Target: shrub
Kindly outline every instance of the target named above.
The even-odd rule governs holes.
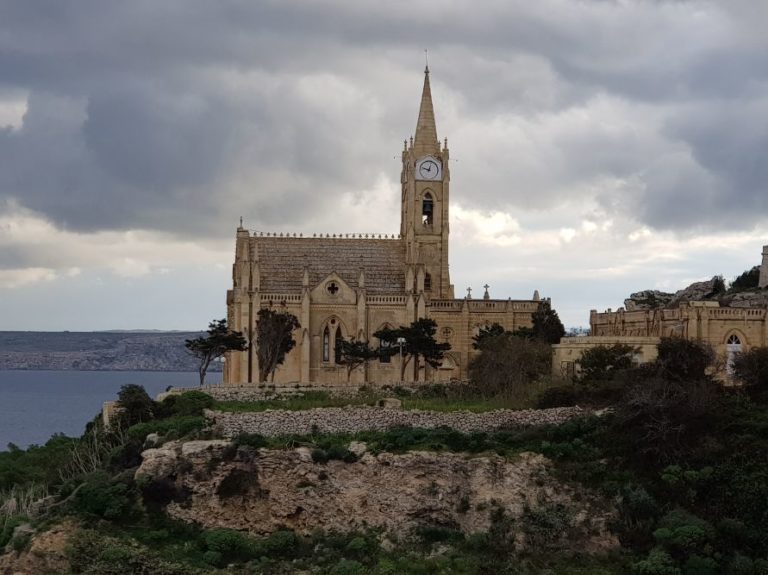
[[[128,519],[134,512],[135,494],[131,486],[125,483],[112,480],[105,472],[96,472],[87,477],[83,485],[78,490],[73,500],[73,506],[76,511],[83,514],[96,516],[115,521]]]
[[[640,561],[632,565],[632,573],[635,575],[682,575],[681,570],[675,564],[674,560],[667,552],[660,548],[653,548],[645,559]]]
[[[345,559],[342,559],[328,571],[328,575],[365,575],[369,572],[366,567],[357,561]]]
[[[745,271],[731,282],[729,291],[733,292],[747,290],[759,287],[760,266],[754,266],[753,268]]]
[[[203,536],[204,541],[207,551],[212,551],[220,554],[222,561],[244,561],[258,556],[255,552],[253,541],[246,535],[234,530],[221,528],[208,531]]]
[[[581,367],[577,379],[585,383],[593,383],[610,380],[617,372],[631,368],[633,364],[633,356],[637,349],[629,345],[619,343],[609,346],[598,346],[585,350],[580,359],[576,362]]]
[[[186,392],[178,396],[175,402],[174,409],[174,413],[181,416],[202,416],[204,409],[210,409],[214,403],[214,398],[208,394],[197,390]]]
[[[198,416],[177,416],[166,419],[132,425],[128,430],[128,437],[142,441],[151,433],[156,433],[171,438],[180,438],[188,435],[205,427],[207,422],[204,417]]]
[[[300,552],[300,543],[299,539],[293,531],[285,530],[281,530],[273,533],[263,539],[256,541],[254,545],[254,553],[258,556],[266,556],[272,558],[289,559],[295,557]]]
[[[733,375],[740,382],[754,395],[759,395],[763,392],[768,391],[768,347],[754,347],[748,351],[736,354],[733,363]]]
[[[268,444],[267,438],[262,435],[258,434],[251,434],[245,433],[239,435],[235,438],[234,443],[238,446],[248,446],[254,448],[259,448],[266,447]]]
[[[699,381],[706,378],[706,370],[714,362],[715,356],[713,349],[705,343],[678,337],[663,337],[657,347],[659,353],[655,364],[663,378],[673,381],[686,382]]]
[[[570,527],[572,520],[571,513],[561,504],[549,504],[525,509],[522,517],[523,525],[523,531],[526,535],[528,545],[533,548],[544,548],[551,547],[558,542]]]
[[[469,367],[470,376],[482,393],[492,396],[519,392],[523,388],[551,371],[551,349],[549,345],[540,341],[519,338],[508,334],[486,337],[480,355],[473,359]]]
[[[537,397],[535,401],[535,408],[542,409],[560,407],[568,407],[576,405],[578,401],[578,393],[576,389],[573,385],[563,385],[548,388],[541,392]]]

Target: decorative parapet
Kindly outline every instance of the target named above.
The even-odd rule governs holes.
[[[403,305],[407,303],[407,296],[403,295],[380,295],[376,296],[368,295],[366,298],[366,304],[372,305],[383,304],[403,304]]]
[[[302,299],[302,295],[298,294],[290,294],[268,293],[261,293],[260,296],[260,301],[263,302],[282,303],[280,302],[291,303],[301,303]]]
[[[539,307],[540,303],[535,301],[519,300],[487,300],[453,299],[449,300],[430,300],[428,305],[435,311],[459,311],[466,302],[470,311],[477,312],[495,312],[514,311],[535,312]]]
[[[258,231],[250,231],[252,237],[287,238],[301,238],[305,239],[318,238],[347,239],[378,239],[397,240],[401,239],[400,234],[364,233],[328,234],[318,233],[313,233],[311,237],[309,235],[305,236],[301,233],[268,232]]]

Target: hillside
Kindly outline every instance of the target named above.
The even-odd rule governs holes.
[[[129,332],[125,331],[91,332],[33,332],[8,331],[0,333],[0,370],[86,370],[143,371],[196,371],[196,360],[187,353],[184,347],[185,339],[196,337],[202,332],[179,332],[145,331]]]

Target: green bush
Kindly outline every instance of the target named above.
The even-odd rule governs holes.
[[[645,559],[635,563],[632,566],[632,573],[635,575],[683,575],[681,571],[676,565],[673,559],[667,552],[660,548],[655,548],[650,551]]]
[[[542,409],[560,407],[569,407],[577,404],[579,395],[577,389],[572,385],[563,385],[548,388],[537,395],[535,402],[535,408]]]
[[[113,480],[104,472],[96,472],[87,477],[83,485],[79,487],[72,504],[74,509],[81,514],[95,516],[114,521],[128,520],[135,511],[135,493],[132,487],[126,483]]]
[[[746,387],[753,396],[760,397],[764,392],[768,392],[768,347],[754,347],[747,351],[736,354],[733,363],[733,376]]]
[[[357,561],[345,559],[341,559],[337,564],[327,571],[328,575],[367,575],[369,572],[365,566]]]
[[[258,434],[251,434],[245,433],[239,435],[235,438],[234,443],[238,446],[246,446],[254,448],[259,448],[266,447],[268,444],[267,438],[262,435]]]
[[[176,415],[183,416],[203,416],[203,409],[209,409],[213,406],[215,401],[213,397],[201,391],[189,391],[177,396],[173,410]]]
[[[534,508],[526,507],[521,519],[523,523],[522,529],[526,536],[528,545],[539,549],[552,547],[566,535],[571,525],[573,518],[569,510],[561,504],[545,504]]]
[[[219,554],[223,563],[234,561],[245,561],[260,556],[256,552],[253,540],[244,534],[234,530],[221,528],[208,531],[203,536],[204,541],[207,551],[215,552]]]
[[[181,438],[189,435],[204,428],[207,423],[204,417],[198,416],[175,416],[170,418],[132,425],[128,430],[129,437],[142,441],[151,433],[157,433],[168,438]]]
[[[702,342],[678,337],[663,337],[657,346],[658,354],[656,365],[664,379],[686,383],[700,381],[706,378],[706,370],[713,362],[715,358],[714,350],[708,345]]]
[[[633,356],[637,349],[629,345],[617,343],[610,346],[595,346],[584,351],[581,357],[577,362],[580,367],[577,379],[584,383],[595,383],[612,379],[616,373],[631,368],[633,364]]]

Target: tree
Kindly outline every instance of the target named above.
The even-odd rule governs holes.
[[[633,355],[639,350],[629,345],[618,343],[610,346],[598,346],[585,350],[581,357],[577,362],[580,367],[579,379],[583,382],[597,382],[610,380],[618,372],[632,368]]]
[[[118,394],[118,405],[122,409],[121,416],[122,421],[126,428],[138,423],[151,420],[153,417],[154,402],[147,393],[143,386],[132,384],[127,384],[122,386]]]
[[[754,266],[753,268],[745,271],[731,282],[730,289],[731,292],[753,289],[759,287],[760,266]]]
[[[200,360],[199,373],[199,380],[200,386],[204,385],[206,372],[212,361],[222,356],[228,351],[245,351],[248,347],[247,341],[240,332],[234,331],[228,328],[226,319],[210,321],[207,333],[209,335],[186,340],[185,345],[189,353]]]
[[[527,339],[514,336],[509,332],[483,338],[480,355],[473,359],[469,366],[470,378],[483,394],[492,395],[513,394],[551,370],[551,350],[548,344],[535,339]]]
[[[348,341],[342,339],[336,342],[339,347],[340,363],[346,366],[347,374],[347,380],[350,380],[351,372],[373,360],[380,358],[381,354],[378,350],[371,348],[367,342],[350,338]]]
[[[706,379],[706,371],[713,363],[715,359],[715,352],[708,344],[679,337],[663,337],[657,346],[658,354],[656,366],[661,376],[669,380],[685,382],[691,382]]]
[[[271,309],[263,308],[259,310],[256,325],[257,352],[260,382],[265,382],[272,376],[279,365],[283,364],[286,356],[294,347],[296,343],[293,337],[293,331],[301,327],[299,321],[293,314],[286,312],[279,312]]]
[[[746,387],[748,391],[756,396],[760,395],[768,390],[768,347],[755,347],[747,351],[736,354],[733,363],[733,376]]]
[[[473,342],[472,345],[473,349],[482,349],[484,343],[489,338],[506,333],[504,329],[499,323],[494,323],[489,326],[480,327],[478,334],[472,337]]]
[[[401,365],[400,379],[404,380],[405,369],[412,358],[414,362],[414,380],[418,380],[418,376],[421,357],[431,367],[436,368],[440,366],[445,352],[451,349],[450,343],[438,343],[434,338],[438,324],[432,319],[422,318],[415,321],[408,327],[401,326],[396,329],[385,328],[374,333],[374,337],[388,344],[388,355],[394,355],[399,352],[399,345],[397,340],[402,337],[405,341],[402,347],[404,359]]]
[[[556,311],[552,309],[549,302],[547,301],[541,303],[537,311],[532,314],[533,332],[534,338],[550,344],[555,344],[559,343],[561,338],[565,336],[565,329]]]

